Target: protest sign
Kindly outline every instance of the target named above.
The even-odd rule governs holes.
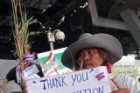
[[[112,72],[114,75],[121,74],[127,74],[127,75],[135,77],[137,74],[137,68],[136,68],[134,56],[123,56],[121,60],[117,62],[113,65]]]
[[[36,65],[34,64],[30,66],[25,69],[21,74],[22,78],[25,80],[32,79],[33,78],[37,78],[37,75],[39,77],[37,74],[39,71]]]
[[[108,74],[105,66],[101,66],[103,67],[100,67],[84,70],[79,71],[75,72],[70,72],[72,73],[65,74],[54,76],[40,78],[26,81],[28,93],[109,93],[111,92],[111,88],[110,87]]]
[[[40,53],[36,56],[38,56],[38,61],[42,68],[42,70],[45,76],[51,76],[59,74],[63,74],[64,73],[72,71],[71,70],[64,66],[61,62],[61,58],[62,54],[66,48],[63,48],[59,49],[51,51],[44,52]]]

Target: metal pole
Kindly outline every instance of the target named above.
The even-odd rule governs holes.
[[[54,34],[51,32],[51,28],[50,27],[47,34],[49,45],[50,43],[50,49],[51,51],[54,50],[53,42],[55,42]]]
[[[54,50],[53,42],[50,41],[50,49],[53,50]]]

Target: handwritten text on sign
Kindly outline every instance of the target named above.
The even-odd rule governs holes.
[[[29,80],[26,82],[28,91],[28,93],[65,93],[63,92],[70,93],[110,93],[109,79],[108,76],[107,72],[106,67],[99,67],[95,68],[86,70],[79,71],[67,74],[59,75],[52,77],[46,77],[37,79]]]

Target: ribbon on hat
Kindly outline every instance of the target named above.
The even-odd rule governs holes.
[[[34,60],[34,55],[30,54],[31,55],[27,54],[29,55],[24,55],[23,58],[23,62],[22,62],[18,65],[17,65],[16,69],[20,72],[21,72],[26,69],[27,66],[28,68],[28,60]]]
[[[23,57],[23,61],[30,60],[34,60],[34,55],[32,54],[28,55],[24,55]]]

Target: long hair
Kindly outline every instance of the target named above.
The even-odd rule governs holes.
[[[111,73],[111,70],[113,63],[111,56],[108,52],[102,49],[98,48],[97,49],[97,50],[99,54],[101,57],[102,59],[103,57],[103,62],[102,66],[106,66],[109,73]]]

